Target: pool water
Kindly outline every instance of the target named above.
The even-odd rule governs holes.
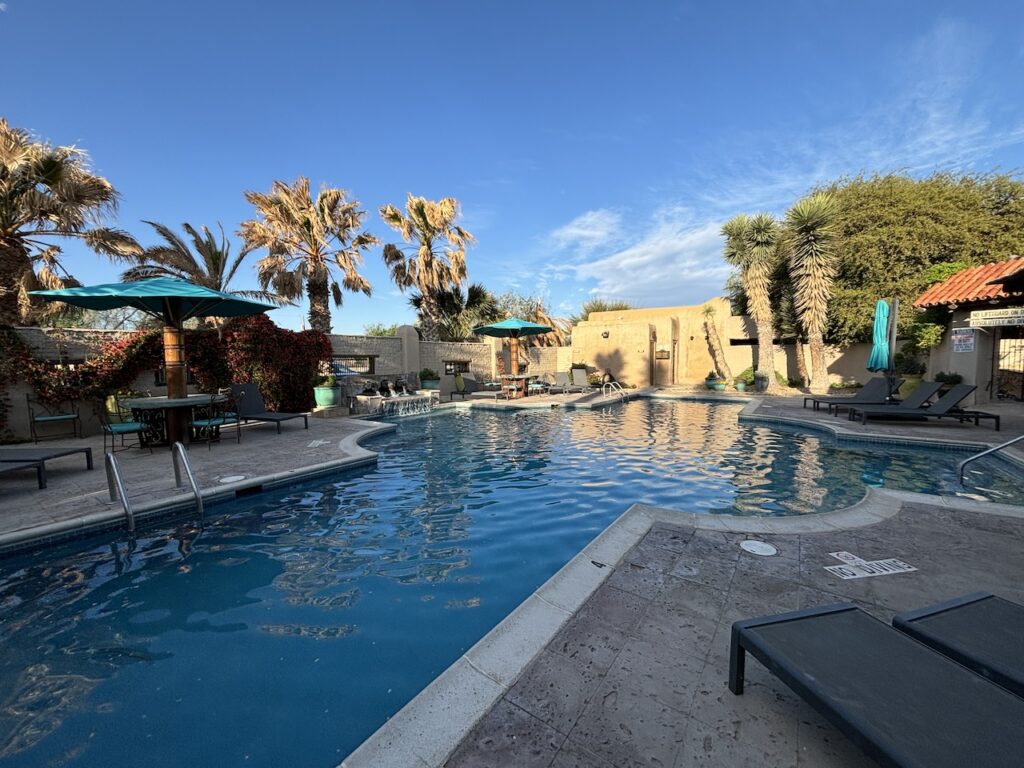
[[[964,454],[880,446],[850,451],[820,436],[738,423],[736,406],[640,400],[598,411],[492,413],[462,411],[403,421],[396,433],[371,440],[369,447],[382,452],[377,466],[214,507],[201,529],[195,523],[166,524],[135,539],[92,539],[0,562],[0,765],[177,766],[184,763],[334,766],[635,501],[710,513],[791,516],[855,504],[868,484],[939,493],[956,493],[955,464]],[[1019,483],[998,464],[980,463],[972,482],[992,498],[1020,502]]]

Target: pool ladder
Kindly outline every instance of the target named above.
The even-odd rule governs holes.
[[[964,485],[964,471],[967,465],[976,460],[995,453],[1024,439],[1024,433],[1022,435],[990,448],[969,457],[958,464],[958,476],[960,484]]]
[[[607,382],[602,385],[602,396],[608,396],[613,394],[617,394],[622,402],[626,402],[628,398],[627,394],[620,384],[617,382]]]
[[[113,452],[106,452],[105,457],[105,466],[109,493],[111,501],[121,500],[127,523],[129,533],[135,533],[135,518],[134,511],[128,496],[119,463]],[[182,487],[183,483],[182,476],[183,472],[191,487],[193,495],[196,501],[197,511],[201,517],[204,513],[204,505],[199,487],[185,448],[181,442],[175,442],[171,449],[176,487]]]

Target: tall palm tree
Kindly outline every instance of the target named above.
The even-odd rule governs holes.
[[[77,238],[98,253],[113,257],[132,256],[141,250],[136,241],[123,231],[101,226],[104,220],[116,212],[118,194],[107,180],[91,172],[85,152],[72,146],[53,146],[33,138],[27,131],[11,127],[5,118],[0,118],[0,325],[10,325],[27,320],[33,308],[27,291],[42,288],[51,289],[79,285],[60,263],[61,247],[49,241],[53,238]]]
[[[740,274],[749,312],[755,323],[758,342],[758,354],[757,371],[767,378],[767,391],[772,392],[778,389],[775,379],[773,336],[774,332],[773,315],[770,297],[771,278],[777,259],[778,226],[773,217],[763,213],[750,217],[739,215],[726,222],[721,231],[726,239],[723,256],[727,262],[739,268]]]
[[[470,233],[455,224],[459,211],[458,200],[448,197],[436,202],[408,194],[405,214],[390,203],[380,207],[380,215],[385,223],[400,234],[404,242],[415,247],[404,251],[396,244],[385,244],[383,251],[383,259],[396,286],[403,291],[412,288],[417,290],[421,298],[420,312],[422,333],[425,340],[435,341],[439,339],[439,325],[443,319],[438,297],[442,292],[460,289],[466,278],[465,249],[475,240]]]
[[[244,196],[255,207],[258,218],[242,222],[240,232],[247,251],[266,247],[267,253],[257,264],[258,279],[263,290],[273,287],[274,293],[290,300],[301,297],[304,288],[309,301],[310,328],[327,333],[331,332],[330,297],[336,306],[342,306],[343,290],[363,292],[368,297],[372,292],[371,284],[357,271],[362,262],[362,252],[379,241],[372,233],[358,231],[366,214],[355,200],[349,200],[345,190],[323,186],[314,200],[311,196],[309,178],[300,177],[290,185],[275,179],[269,194],[247,191]],[[341,273],[339,282],[334,270]]]
[[[835,255],[834,242],[837,235],[837,207],[833,196],[826,192],[818,192],[801,199],[790,208],[786,215],[786,250],[794,293],[794,306],[807,333],[811,359],[811,392],[825,392],[828,386],[824,347],[824,336],[828,320],[828,308],[837,269]]]
[[[270,290],[231,290],[230,284],[249,251],[243,248],[235,258],[231,259],[231,246],[221,225],[219,240],[205,225],[199,232],[190,223],[183,223],[182,228],[190,240],[192,245],[168,227],[160,223],[145,221],[164,239],[163,244],[148,247],[140,254],[131,259],[135,264],[122,273],[122,281],[134,281],[157,277],[170,277],[184,280],[215,290],[256,300],[286,305],[288,300]],[[207,318],[214,325],[221,325],[222,318]]]
[[[464,341],[470,336],[474,327],[500,320],[503,316],[493,296],[483,285],[474,283],[467,287],[465,294],[458,288],[439,292],[436,297],[441,314],[438,330],[441,341]],[[418,312],[422,312],[423,296],[415,292],[410,299],[410,303]]]

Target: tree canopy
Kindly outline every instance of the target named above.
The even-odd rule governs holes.
[[[633,309],[635,308],[628,302],[620,300],[609,300],[600,298],[588,299],[583,303],[578,314],[570,316],[569,321],[570,325],[575,325],[581,322],[588,320],[590,314],[595,312],[616,311],[621,311]]]

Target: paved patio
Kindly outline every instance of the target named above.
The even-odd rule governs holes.
[[[814,766],[823,768],[873,765],[836,730],[753,660],[748,658],[748,686],[742,698],[732,695],[726,688],[730,626],[737,619],[851,600],[887,622],[894,613],[974,591],[989,590],[1024,603],[1024,509],[1002,507],[1000,515],[980,511],[984,505],[953,508],[942,503],[904,503],[898,515],[867,527],[823,533],[784,535],[756,534],[779,549],[777,557],[757,557],[738,548],[744,534],[655,524],[460,744],[445,765],[451,768],[498,766],[569,768],[625,768],[629,766]],[[823,569],[838,562],[827,553],[846,550],[869,560],[896,556],[919,569],[914,572],[844,582]]]

